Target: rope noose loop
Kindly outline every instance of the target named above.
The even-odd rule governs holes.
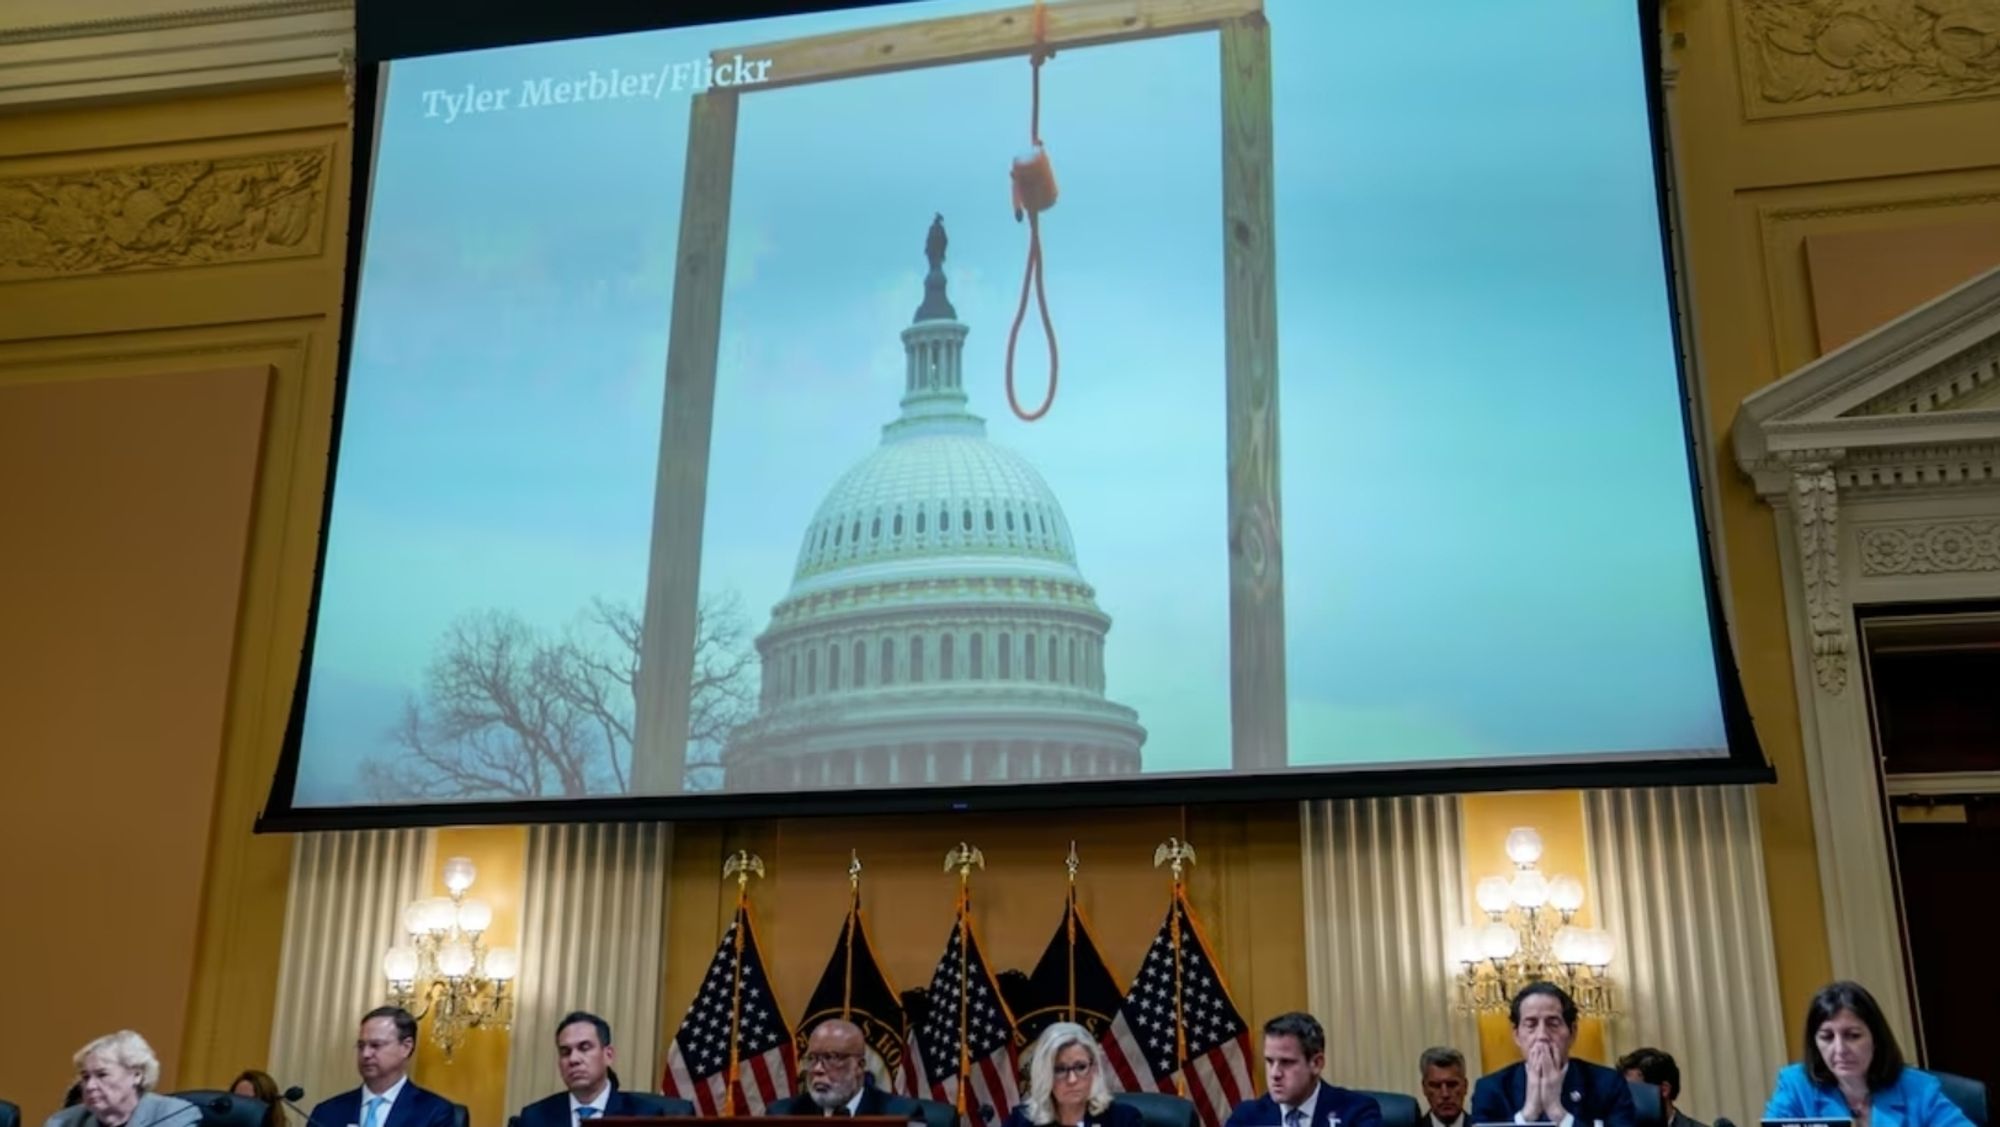
[[[1046,415],[1053,405],[1058,386],[1059,350],[1045,291],[1039,213],[1055,203],[1055,181],[1039,136],[1040,69],[1051,53],[1046,49],[1046,12],[1041,0],[1036,0],[1033,18],[1035,46],[1031,54],[1031,109],[1030,132],[1034,155],[1026,163],[1016,161],[1012,172],[1014,203],[1017,221],[1025,216],[1030,233],[1021,292],[1007,342],[1005,369],[1005,388],[1010,408],[1021,421],[1032,422]],[[1032,411],[1024,410],[1017,393],[1015,379],[1015,357],[1031,288],[1034,292],[1048,349],[1049,367],[1046,392],[1041,404]]]

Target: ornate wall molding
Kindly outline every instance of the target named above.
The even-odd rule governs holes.
[[[1906,415],[1942,410],[1952,410],[1982,404],[1993,386],[2000,383],[2000,338],[1995,338],[1935,366],[1916,378],[1853,408],[1852,413],[1862,415]]]
[[[27,22],[34,15],[12,17],[0,4],[0,108],[36,104],[65,104],[337,77],[339,50],[353,45],[353,0],[240,0],[204,3],[200,0],[123,0],[115,5],[76,3],[67,9],[46,3],[40,11],[79,11],[78,18]]]
[[[1846,685],[1849,647],[1848,608],[1840,583],[1838,489],[1835,467],[1842,454],[1841,450],[1792,452],[1779,457],[1791,470],[1790,505],[1796,524],[1815,679],[1828,693],[1839,694]]]
[[[2000,482],[2000,443],[1964,443],[1906,450],[1891,448],[1857,451],[1851,450],[1836,471],[1840,488],[1845,493],[1935,490],[1945,488]]]
[[[330,146],[211,159],[162,161],[106,169],[37,174],[0,180],[0,282],[100,273],[125,272],[321,254],[334,156]]]
[[[1872,524],[1856,527],[1860,573],[1866,577],[1953,574],[2000,571],[2000,520],[1979,520],[1975,519]]]
[[[2000,411],[1984,406],[1984,369],[2000,336],[2000,268],[1972,279],[1744,398],[1732,428],[1738,463],[1783,522],[1779,550],[1828,947],[1835,976],[1869,982],[1899,1036],[1913,1032],[1907,957],[1900,932],[1879,758],[1865,690],[1845,691],[1852,638],[1849,591],[1863,592],[1871,605],[1992,597],[1998,567],[1978,570],[1983,560],[2000,556],[1987,537],[2000,518]],[[1888,413],[1854,415],[1873,406]]]
[[[2000,95],[2000,0],[1736,0],[1735,12],[1745,114],[1752,119]]]

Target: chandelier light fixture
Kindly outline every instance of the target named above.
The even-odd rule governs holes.
[[[1575,1000],[1580,1015],[1604,1018],[1618,1015],[1608,970],[1616,944],[1608,931],[1577,926],[1572,921],[1585,900],[1583,882],[1570,875],[1547,877],[1536,867],[1542,853],[1542,840],[1535,829],[1521,826],[1509,832],[1505,849],[1516,870],[1511,876],[1489,875],[1475,885],[1475,900],[1487,922],[1462,926],[1452,935],[1451,958],[1456,967],[1456,1008],[1464,1014],[1507,1013],[1514,993],[1530,983],[1543,980],[1561,987]]]
[[[465,898],[477,875],[471,859],[455,856],[444,863],[442,880],[450,895],[412,900],[400,916],[408,941],[387,949],[381,962],[390,1001],[430,1024],[432,1039],[448,1060],[469,1030],[510,1027],[514,1002],[508,988],[519,970],[518,954],[510,948],[486,948],[481,938],[492,922],[492,906],[481,900]]]

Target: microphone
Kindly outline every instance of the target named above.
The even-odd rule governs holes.
[[[283,1090],[280,1094],[280,1100],[285,1106],[298,1115],[307,1127],[329,1127],[313,1119],[311,1115],[297,1103],[306,1096],[305,1090],[296,1084]]]
[[[1713,1122],[1712,1127],[1736,1127],[1732,1120],[1725,1117],[1717,1117]]]

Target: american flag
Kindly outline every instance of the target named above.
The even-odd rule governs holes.
[[[774,995],[759,950],[747,905],[741,905],[720,943],[703,982],[673,1040],[662,1085],[664,1094],[693,1101],[703,1116],[724,1114],[732,1096],[735,1114],[762,1115],[767,1106],[792,1094],[797,1073],[793,1036]],[[735,1028],[737,1075],[732,1091],[730,1083],[732,1011],[736,1014]],[[737,950],[739,930],[743,939],[740,963]]]
[[[1182,894],[1179,890],[1102,1043],[1118,1087],[1125,1091],[1175,1091],[1177,1079],[1183,1081],[1203,1123],[1210,1127],[1223,1123],[1236,1104],[1254,1095],[1250,1072],[1250,1032],[1221,977],[1219,967]],[[1184,1033],[1177,1033],[1175,929],[1179,929],[1179,1024]],[[1184,1055],[1178,1042],[1185,1036]]]
[[[927,1007],[913,1045],[918,1071],[934,1100],[958,1104],[962,1068],[967,1082],[962,1109],[963,1120],[974,1127],[997,1127],[1019,1101],[1014,1021],[992,971],[981,955],[969,913],[969,904],[961,897],[958,915],[945,951],[927,991]],[[963,1058],[960,1040],[961,1022],[965,1031]]]

